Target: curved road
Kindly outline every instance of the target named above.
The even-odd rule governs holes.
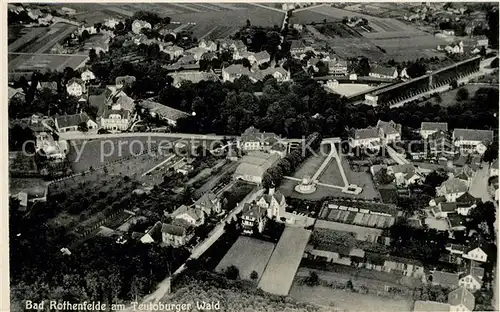
[[[238,137],[236,136],[209,135],[182,133],[158,133],[154,132],[134,133],[122,133],[104,134],[76,132],[70,132],[68,133],[59,133],[59,137],[64,140],[80,140],[103,139],[120,138],[143,137],[158,137],[189,140],[214,140],[233,139]]]

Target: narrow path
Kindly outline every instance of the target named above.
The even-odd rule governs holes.
[[[170,155],[167,159],[166,159],[160,163],[149,170],[143,174],[142,173],[142,177],[146,176],[148,174],[153,171],[162,166],[166,163],[170,161],[174,156],[175,158],[175,154]]]
[[[282,13],[286,13],[286,11],[276,8],[263,5],[259,3],[248,3],[248,4],[256,6],[267,9]]]

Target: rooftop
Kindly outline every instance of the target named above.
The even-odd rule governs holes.
[[[155,102],[148,100],[144,100],[139,103],[140,107],[141,106],[148,109],[151,112],[155,113],[164,118],[175,121],[183,117],[185,117],[189,116],[189,114],[168,106]]]
[[[441,130],[444,131],[448,131],[448,125],[447,123],[437,122],[422,122],[421,125],[421,130],[426,131],[432,131],[430,130],[437,131]]]
[[[456,306],[463,305],[470,311],[474,310],[475,304],[475,299],[473,295],[464,287],[463,286],[449,293],[448,298],[448,303],[452,306]]]
[[[489,130],[464,129],[454,129],[453,134],[454,139],[459,139],[469,141],[483,141],[492,142],[493,140],[493,131]]]
[[[434,271],[432,274],[432,282],[443,286],[452,287],[457,287],[459,282],[459,275],[455,273],[452,273],[440,271]]]

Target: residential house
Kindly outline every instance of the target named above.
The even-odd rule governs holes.
[[[371,150],[376,150],[380,149],[381,143],[379,132],[377,128],[368,128],[364,129],[355,129],[351,130],[348,138],[349,142],[349,145],[353,148],[359,147],[364,148],[373,149]]]
[[[23,91],[23,89],[19,88],[16,89],[9,86],[8,89],[8,102],[10,103],[11,100],[16,100],[24,102],[25,100],[25,94]]]
[[[76,14],[76,10],[71,8],[66,7],[62,7],[61,10],[64,13],[62,14],[68,15],[72,15]]]
[[[85,82],[81,79],[77,78],[71,78],[66,85],[66,89],[68,94],[72,96],[78,97],[82,96],[82,94],[86,92]]]
[[[217,57],[217,52],[216,52],[208,51],[210,52],[206,52],[201,56],[201,60],[210,61],[214,60],[212,59],[217,59],[218,55]]]
[[[288,145],[279,142],[273,145],[272,145],[269,151],[269,153],[274,154],[276,154],[283,158],[286,156],[288,148]]]
[[[468,247],[464,245],[455,244],[451,244],[451,243],[446,245],[445,249],[451,253],[452,254],[458,255],[461,256],[467,251]]]
[[[96,78],[93,72],[88,69],[87,69],[81,74],[81,78],[84,82],[88,82],[92,80],[95,80]]]
[[[114,105],[110,109],[106,109],[104,113],[100,119],[101,128],[112,131],[112,132],[119,131],[126,131],[131,123],[130,111],[121,108],[120,104]]]
[[[132,76],[118,76],[117,78],[116,76],[115,83],[116,87],[119,88],[123,87],[126,85],[131,85],[136,81],[136,77]]]
[[[328,69],[328,73],[332,75],[347,75],[348,73],[348,68],[347,61],[343,60],[335,60],[337,61],[332,61],[328,63],[329,65]]]
[[[269,151],[271,148],[273,146],[281,140],[279,136],[273,133],[265,132],[261,132],[257,129],[252,126],[245,130],[241,136],[237,140],[237,144],[238,148],[244,151]]]
[[[398,72],[396,68],[392,67],[375,66],[371,68],[369,75],[371,77],[378,78],[397,79],[398,77]]]
[[[185,51],[185,53],[186,53],[192,56],[197,61],[199,61],[204,53],[208,52],[209,50],[205,48],[199,47],[195,47]]]
[[[197,227],[205,223],[205,215],[203,211],[199,209],[193,207],[189,207],[185,205],[182,205],[170,214],[164,213],[166,214],[174,219],[181,220],[192,226]]]
[[[454,36],[455,34],[454,30],[448,29],[447,30],[443,30],[442,33],[447,36]]]
[[[170,74],[170,75],[173,79],[173,86],[177,88],[180,87],[183,81],[189,81],[193,83],[197,83],[201,81],[217,81],[218,79],[217,75],[214,75],[216,74],[212,72],[192,71],[178,71],[180,72],[175,72]]]
[[[254,203],[245,203],[241,213],[242,225],[243,229],[243,233],[252,234],[256,231],[262,233],[264,229],[266,224],[266,220],[267,210],[264,208]]]
[[[448,302],[450,306],[450,312],[473,312],[475,305],[475,298],[466,288],[461,286],[457,289],[449,293],[448,298]]]
[[[393,142],[397,142],[401,140],[401,134],[402,128],[401,124],[398,124],[391,120],[391,121],[387,122],[379,120],[378,121],[376,127],[378,129],[380,136],[382,144],[392,143]]]
[[[498,176],[499,174],[499,161],[500,160],[496,159],[491,163],[490,168],[490,176]]]
[[[40,91],[45,89],[50,91],[54,94],[56,94],[58,91],[58,87],[57,82],[53,81],[43,81],[39,82],[38,81],[37,90],[39,90]]]
[[[243,52],[247,51],[247,48],[243,41],[239,40],[221,39],[222,40],[218,40],[218,49],[219,51],[224,50],[229,50]]]
[[[421,278],[425,275],[423,265],[420,261],[401,257],[387,256],[383,264],[383,270],[387,272],[396,272],[408,276],[412,277]]]
[[[109,19],[105,19],[104,25],[109,28],[113,29],[121,22],[117,19],[113,18],[107,18]]]
[[[457,214],[449,214],[446,219],[448,223],[449,228],[452,233],[455,232],[462,232],[466,230],[466,225],[465,227],[466,222],[465,218],[461,215]]]
[[[234,64],[229,66],[222,69],[222,78],[224,82],[229,81],[229,82],[233,82],[237,79],[244,75],[250,75],[250,71],[248,68],[244,67],[240,64]]]
[[[460,274],[460,278],[459,285],[474,293],[475,291],[480,290],[483,284],[484,269],[478,266],[478,264],[474,261],[470,261],[467,266],[466,271]]]
[[[431,301],[425,301],[417,300],[416,302],[415,300],[413,311],[416,312],[449,312],[450,308],[450,306],[448,303],[444,303]]]
[[[53,22],[54,18],[54,15],[53,17],[50,13],[46,15],[42,17],[41,16],[38,20],[38,23],[41,25],[49,25]]]
[[[198,46],[201,48],[205,49],[209,51],[217,51],[217,45],[214,41],[202,39],[199,44]]]
[[[144,28],[151,29],[152,27],[150,23],[142,20],[134,20],[132,24],[132,32],[136,34],[140,34],[142,29]]]
[[[285,198],[281,192],[275,190],[275,188],[270,188],[267,194],[262,195],[258,200],[257,198],[256,204],[263,208],[267,209],[267,215],[270,219],[274,217],[276,220],[280,220],[281,216],[285,211],[286,203]]]
[[[450,45],[447,45],[444,49],[447,53],[452,54],[462,54],[464,53],[463,44],[461,41],[459,44],[454,43]]]
[[[451,136],[447,131],[440,130],[427,136],[427,140],[429,145],[430,154],[434,156],[450,156],[454,155],[455,149],[454,145],[452,141]]]
[[[461,215],[466,216],[469,214],[470,210],[476,207],[477,203],[481,202],[481,199],[473,197],[469,192],[466,192],[466,193],[456,199],[457,211],[457,213]]]
[[[455,146],[466,152],[483,154],[486,150],[487,146],[493,141],[493,131],[489,130],[462,129],[461,129],[454,129],[452,137]]]
[[[469,247],[467,251],[463,253],[463,258],[479,262],[485,263],[487,260],[487,255],[481,247],[474,245],[476,246]]]
[[[178,46],[174,45],[169,45],[171,46],[161,46],[164,47],[160,50],[163,52],[169,55],[171,60],[175,59],[183,55],[184,53],[184,49]]]
[[[93,25],[81,25],[78,29],[78,33],[80,36],[86,31],[89,33],[87,34],[93,35],[98,33],[96,27]]]
[[[182,65],[193,64],[197,62],[194,56],[192,55],[185,55],[181,57],[175,64],[180,65]]]
[[[466,164],[461,168],[456,168],[458,169],[456,173],[456,178],[462,181],[466,184],[467,187],[470,187],[471,184],[475,174],[475,170],[470,166]]]
[[[162,242],[166,245],[170,245],[176,247],[185,245],[194,234],[189,227],[186,227],[182,225],[172,224],[162,224],[161,233],[162,231]]]
[[[440,271],[433,271],[431,275],[430,274],[429,279],[432,285],[437,285],[448,288],[454,289],[458,287],[459,283],[459,274],[455,273],[446,272]]]
[[[423,139],[427,139],[430,135],[440,131],[448,132],[448,125],[447,123],[435,122],[421,122],[420,134]]]
[[[185,118],[190,116],[190,114],[162,104],[148,100],[142,100],[138,105],[145,109],[149,110],[149,113],[153,116],[158,116],[162,119],[167,121],[171,126],[175,126],[180,118]]]
[[[254,64],[261,65],[265,63],[269,63],[270,61],[270,54],[266,51],[263,51],[253,54],[249,60],[252,65]]]
[[[242,180],[258,184],[262,183],[262,179],[265,172],[268,169],[277,162],[280,158],[280,156],[276,154],[267,153],[259,151],[251,151],[240,159],[240,163],[233,174],[233,178],[237,180]]]
[[[162,242],[162,223],[159,221],[154,224],[154,225],[147,229],[145,233],[140,239],[141,242],[146,244],[151,243],[157,243]]]
[[[78,131],[79,124],[86,123],[89,130],[96,130],[98,127],[97,123],[91,119],[86,113],[82,113],[78,114],[72,115],[57,116],[54,118],[56,130],[60,133],[74,132]]]
[[[208,192],[204,194],[194,203],[195,208],[202,211],[206,214],[209,215],[213,213],[217,214],[221,212],[222,208],[221,202],[217,196],[212,192]]]
[[[396,165],[388,167],[388,173],[395,176],[396,185],[406,187],[419,181],[423,178],[415,172],[415,167],[411,164],[405,164],[403,165]]]
[[[441,202],[436,206],[432,207],[432,211],[435,217],[440,218],[448,218],[449,214],[452,214],[457,213],[457,204],[453,202]]]
[[[489,41],[487,37],[483,36],[482,36],[478,38],[476,42],[476,46],[480,47],[484,47],[487,48],[489,43]]]
[[[39,9],[37,9],[27,8],[26,10],[28,14],[28,15],[31,19],[36,20],[41,17],[43,16],[43,12]]]
[[[109,44],[111,37],[110,35],[106,35],[102,31],[101,34],[90,37],[84,44],[84,49],[88,51],[92,49],[99,55],[102,51],[104,53],[109,51]]]
[[[440,186],[436,188],[436,194],[439,196],[444,196],[448,202],[455,202],[457,198],[458,198],[467,192],[468,188],[466,184],[462,180],[455,178],[450,178],[444,182]]]

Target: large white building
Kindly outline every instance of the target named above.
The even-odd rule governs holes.
[[[101,128],[106,129],[112,131],[124,131],[128,129],[131,120],[129,111],[124,109],[119,105],[112,105],[111,109],[107,109],[101,117],[100,121],[101,125]]]
[[[265,172],[269,168],[277,162],[280,158],[279,154],[261,152],[259,151],[252,151],[246,155],[241,158],[240,163],[237,168],[233,175],[233,178],[259,184],[262,183],[262,179]]]
[[[423,139],[427,139],[430,135],[436,133],[440,131],[444,131],[447,132],[448,130],[448,125],[447,123],[435,122],[421,122],[420,134]]]
[[[354,148],[358,147],[371,149],[376,150],[380,149],[381,144],[381,140],[379,134],[378,128],[366,128],[364,129],[357,129],[353,130],[349,136],[348,141],[349,139],[349,145]]]
[[[59,116],[55,117],[55,126],[58,132],[61,133],[71,132],[75,132],[79,131],[78,128],[80,124],[85,123],[87,126],[88,130],[96,130],[98,127],[97,123],[91,119],[89,117],[86,113],[79,113],[81,114],[69,115]]]
[[[489,130],[463,129],[454,129],[452,137],[452,142],[453,140],[455,146],[466,152],[483,154],[486,150],[487,146],[493,141],[493,131]]]
[[[140,34],[142,29],[144,28],[151,29],[152,27],[150,23],[142,20],[134,20],[132,24],[132,32],[136,34]]]

